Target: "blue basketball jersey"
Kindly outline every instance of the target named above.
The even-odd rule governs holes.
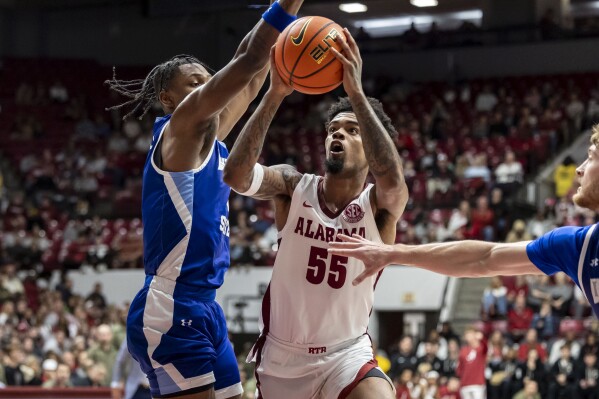
[[[153,139],[143,172],[142,208],[144,251],[144,264],[146,275],[151,276],[156,275],[177,282],[182,290],[205,288],[211,297],[215,295],[214,290],[222,285],[225,273],[230,263],[229,246],[228,198],[231,190],[223,181],[222,176],[225,162],[228,156],[228,152],[224,144],[215,140],[207,157],[198,169],[182,172],[167,172],[161,169],[160,154],[160,140],[171,115],[156,119],[153,130]]]
[[[548,233],[527,245],[527,254],[532,263],[545,273],[551,275],[561,271],[566,273],[582,290],[590,303],[595,314],[599,317],[599,230],[596,225],[581,227],[564,227],[556,229]]]

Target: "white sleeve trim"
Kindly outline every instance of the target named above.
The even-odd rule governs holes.
[[[252,182],[248,190],[244,192],[239,192],[235,190],[238,194],[246,196],[251,196],[255,194],[260,189],[264,176],[264,170],[261,164],[256,163],[253,169],[253,177]]]

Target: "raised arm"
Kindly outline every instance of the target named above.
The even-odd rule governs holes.
[[[528,242],[506,243],[494,243],[469,240],[444,243],[434,243],[422,245],[405,245],[401,244],[389,245],[375,243],[356,236],[349,237],[344,235],[338,235],[342,242],[329,242],[329,252],[340,255],[354,257],[364,262],[366,270],[354,280],[354,285],[359,283],[369,276],[377,273],[387,265],[396,264],[412,266],[455,277],[486,277],[500,275],[544,274],[529,260],[526,250]]]
[[[221,113],[219,119],[218,140],[222,141],[226,139],[233,128],[246,111],[249,105],[257,96],[269,72],[269,67],[268,65],[255,75],[245,89],[226,106]]]
[[[230,153],[225,166],[223,180],[239,193],[261,199],[273,199],[279,196],[291,197],[296,186],[302,175],[289,165],[280,165],[268,167],[257,164],[258,159],[262,150],[266,134],[275,114],[285,97],[291,93],[292,89],[283,82],[274,67],[271,71],[271,86],[254,112],[242,130]],[[274,51],[271,51],[271,63],[274,62]]]
[[[343,53],[338,52],[335,48],[331,48],[337,58],[342,62],[344,69],[344,88],[348,96],[360,127],[360,132],[365,153],[369,166],[370,171],[375,179],[375,202],[377,214],[386,211],[393,217],[393,226],[403,213],[408,199],[408,191],[404,178],[401,160],[393,142],[385,127],[376,115],[363,90],[361,81],[362,77],[362,61],[357,44],[347,29],[344,29],[346,40],[341,42]]]
[[[260,73],[266,73],[262,70],[267,66],[270,49],[275,42],[280,32],[261,18],[253,29],[242,42],[234,59],[205,83],[189,95],[177,108],[173,114],[171,125],[172,134],[179,136],[196,135],[206,124],[210,124],[210,120],[219,113],[246,88],[254,78],[258,79],[255,85],[246,92],[243,101],[249,103],[251,95],[259,90],[254,86],[260,86]],[[278,4],[289,14],[296,14],[304,0],[279,0]],[[231,125],[231,121],[225,120],[225,127]],[[236,115],[243,112],[239,111],[234,114]]]

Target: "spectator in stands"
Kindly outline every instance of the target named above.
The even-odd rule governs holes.
[[[586,118],[588,123],[592,124],[596,124],[599,120],[599,102],[597,98],[591,97],[587,105],[587,109]]]
[[[125,136],[119,131],[113,131],[113,132],[108,142],[107,149],[109,153],[122,154],[129,150],[129,144]]]
[[[29,83],[25,82],[21,82],[16,91],[15,92],[15,97],[14,101],[16,105],[32,105],[34,102],[34,96],[35,94],[34,89]]]
[[[489,364],[489,369],[491,373],[489,380],[489,384],[488,399],[496,399],[511,398],[515,392],[514,384],[515,372],[519,365],[517,358],[517,352],[515,348],[508,347],[505,351],[500,362],[493,362]]]
[[[587,331],[585,337],[584,343],[581,348],[580,353],[582,354],[591,352],[596,354],[599,358],[599,345],[598,341],[597,332]]]
[[[462,179],[466,178],[464,176],[466,169],[468,169],[471,165],[470,157],[465,154],[461,154],[463,155],[458,155],[455,160],[455,164],[454,173],[458,179]]]
[[[572,136],[574,132],[579,132],[581,129],[585,110],[585,106],[579,98],[578,93],[572,93],[570,96],[570,100],[565,109],[569,124],[569,128]]]
[[[448,346],[447,357],[442,360],[442,364],[441,375],[444,380],[453,376],[456,376],[456,371],[458,366],[460,353],[460,347],[459,342],[457,338],[451,338],[448,342]]]
[[[76,368],[71,372],[71,381],[74,386],[79,386],[84,387],[93,385],[86,371],[95,363],[89,358],[89,355],[87,351],[84,350],[78,353],[77,358]]]
[[[430,369],[438,373],[442,372],[442,363],[441,359],[437,356],[439,349],[439,342],[425,342],[425,349],[426,353],[422,357],[418,358],[417,367],[420,367],[421,364],[428,364]]]
[[[486,320],[494,318],[502,318],[507,316],[507,288],[504,286],[500,277],[496,276],[491,278],[490,286],[486,288],[483,293],[483,320]]]
[[[55,355],[51,355],[43,361],[42,366],[42,376],[41,374],[42,387],[49,381],[54,381],[56,378],[56,374],[58,366],[58,361]]]
[[[527,354],[525,361],[520,363],[515,372],[515,385],[520,387],[525,386],[527,381],[535,381],[539,386],[539,390],[542,398],[546,396],[547,386],[546,382],[547,376],[547,372],[543,363],[539,357],[538,351],[534,349],[530,349]]]
[[[533,240],[547,233],[555,228],[556,226],[553,219],[549,216],[550,214],[550,210],[546,208],[537,210],[534,219],[528,221],[528,232]]]
[[[452,170],[452,166],[450,165],[446,154],[441,153],[437,155],[436,163],[429,175],[427,179],[427,199],[432,200],[436,193],[446,194],[450,189],[455,180],[455,176]]]
[[[514,306],[508,313],[508,329],[510,332],[512,340],[516,342],[519,342],[529,328],[533,318],[533,311],[526,304],[526,299],[523,295],[518,295],[515,300]]]
[[[53,102],[60,103],[66,103],[69,99],[69,95],[66,87],[62,83],[60,80],[56,80],[49,89],[49,97]]]
[[[449,220],[447,228],[450,234],[454,234],[456,230],[468,225],[470,222],[470,203],[466,200],[461,200],[458,208],[454,209]]]
[[[90,348],[89,353],[89,357],[93,362],[102,366],[103,370],[98,368],[93,370],[93,377],[88,370],[88,376],[92,381],[92,385],[98,383],[102,386],[109,386],[112,378],[112,370],[115,363],[118,350],[114,345],[113,340],[113,333],[111,327],[106,324],[100,324],[96,330],[96,345]],[[100,379],[100,375],[102,375],[102,379]]]
[[[512,229],[508,233],[505,242],[511,243],[516,242],[524,241],[528,241],[532,240],[532,236],[526,231],[526,225],[524,221],[520,219],[516,219],[512,225]]]
[[[506,236],[509,222],[511,218],[512,210],[500,188],[495,187],[491,191],[489,203],[490,208],[494,210],[495,222],[494,227],[496,239],[503,241]]]
[[[96,137],[96,127],[94,123],[89,117],[88,113],[85,111],[75,126],[75,134],[73,137],[74,140],[94,140]]]
[[[441,324],[439,332],[439,336],[442,338],[449,344],[449,341],[452,340],[459,342],[459,337],[455,332],[452,327],[451,322],[447,321],[445,321],[441,323]]]
[[[497,111],[493,113],[493,117],[489,126],[489,136],[499,136],[503,137],[507,136],[508,131],[508,127],[506,123],[505,124],[505,119],[501,111]]]
[[[131,142],[135,140],[142,132],[141,124],[139,122],[136,118],[129,118],[124,121],[122,128],[123,133],[124,133],[126,138]]]
[[[552,300],[552,306],[554,310],[559,317],[563,317],[567,315],[569,311],[573,294],[573,286],[565,273],[561,272],[554,275],[555,284],[548,289]]]
[[[571,156],[567,155],[564,159],[560,165],[556,168],[553,175],[553,179],[555,187],[555,195],[559,198],[561,198],[568,194],[574,183],[575,182],[576,170],[577,165]]]
[[[391,355],[391,364],[390,375],[392,379],[400,375],[404,369],[408,368],[415,371],[418,363],[418,360],[414,353],[414,346],[413,337],[406,335],[400,339],[398,347],[399,351],[395,354]]]
[[[578,394],[581,399],[595,399],[599,398],[599,389],[598,385],[599,379],[599,365],[597,361],[597,354],[594,352],[587,352],[583,354],[582,360],[579,364],[576,371],[576,377],[578,381]]]
[[[548,399],[568,399],[574,396],[575,382],[575,360],[571,355],[569,343],[564,343],[560,349],[560,358],[551,366],[550,373],[550,379],[548,391]]]
[[[524,173],[521,162],[517,161],[514,151],[506,151],[504,162],[498,165],[494,172],[497,186],[503,191],[504,195],[509,196],[514,195],[522,183]]]
[[[461,348],[460,353],[458,367],[456,371],[457,376],[460,377],[461,383],[460,393],[462,398],[478,399],[482,399],[486,398],[486,383],[485,374],[487,346],[482,333],[471,327],[467,327],[464,333],[464,340],[466,344]]]
[[[427,344],[433,342],[438,344],[437,356],[441,359],[445,358],[447,354],[447,348],[446,341],[440,336],[439,332],[435,329],[431,329],[428,333],[426,339],[421,340],[416,349],[415,354],[417,358],[423,357],[426,353]]]
[[[90,366],[86,371],[89,378],[91,388],[92,387],[103,387],[107,386],[107,379],[108,375],[106,367],[102,363],[98,363]]]
[[[439,389],[439,372],[432,370],[428,370],[424,375],[424,381],[422,381],[423,389],[423,399],[435,399],[438,397]]]
[[[538,383],[534,380],[527,380],[523,389],[516,394],[512,399],[543,399],[539,391]]]
[[[6,385],[13,386],[21,386],[25,385],[25,380],[22,369],[25,359],[23,351],[18,347],[14,346],[8,350],[8,355],[4,355],[1,363],[4,365],[4,372],[6,381]]]
[[[494,330],[491,334],[488,343],[487,359],[490,366],[500,363],[503,361],[505,351],[508,349],[505,343],[505,339],[502,332],[498,330]]]
[[[413,373],[412,369],[406,368],[401,372],[400,376],[394,379],[394,382],[396,390],[396,399],[412,399],[410,386],[412,385]]]
[[[105,297],[102,291],[103,291],[102,284],[99,282],[95,282],[93,291],[87,296],[86,301],[91,303],[91,305],[104,309],[107,304]]]
[[[473,127],[472,132],[473,137],[479,139],[484,139],[489,137],[490,133],[490,128],[488,118],[486,114],[480,114],[476,122]]]
[[[452,377],[448,380],[447,384],[440,387],[439,392],[438,399],[460,399],[460,380],[456,377]]]
[[[541,342],[539,342],[538,337],[537,330],[534,328],[530,328],[526,333],[525,339],[520,345],[518,351],[518,359],[521,361],[525,361],[529,358],[529,354],[533,349],[536,353],[541,362],[545,362],[547,359],[547,352],[545,348]]]
[[[470,166],[466,167],[463,175],[464,179],[482,179],[486,183],[490,183],[491,179],[491,173],[487,165],[487,156],[481,153],[474,156],[474,157],[470,163]]]
[[[70,371],[69,366],[63,363],[58,363],[56,369],[55,373],[53,374],[53,378],[46,380],[42,385],[42,387],[47,388],[65,388],[72,387],[73,385],[70,379],[71,372]]]
[[[505,283],[508,289],[507,299],[510,308],[513,305],[515,300],[518,295],[522,295],[525,299],[528,294],[528,285],[526,281],[526,276],[523,275],[513,276],[513,280],[504,280],[504,285]],[[511,281],[513,282],[507,285],[506,281]],[[505,276],[504,279],[508,279]]]
[[[558,331],[559,327],[559,318],[553,313],[551,304],[549,301],[545,301],[541,306],[540,310],[534,315],[531,323],[531,327],[535,329],[540,337],[545,340],[550,339],[554,337]]]
[[[490,85],[485,85],[483,89],[477,96],[475,102],[475,107],[476,111],[481,112],[488,112],[493,110],[495,106],[498,102],[497,96],[492,92]]]
[[[486,196],[479,196],[476,201],[476,208],[471,213],[471,225],[470,234],[473,238],[482,239],[486,241],[492,241],[494,237],[494,212],[489,207],[489,202]]]
[[[3,270],[1,283],[3,288],[11,294],[12,296],[21,295],[24,293],[24,287],[21,281],[18,277],[16,273],[16,264],[11,262],[4,265]]]
[[[589,303],[580,288],[577,285],[574,289],[574,297],[572,302],[573,306],[574,318],[579,320],[586,314],[591,312],[591,308]]]
[[[533,86],[530,90],[526,95],[524,99],[524,102],[531,110],[536,111],[540,109],[542,104],[542,96],[537,86]]]
[[[529,276],[529,292],[527,302],[531,308],[535,311],[539,310],[542,303],[547,300],[552,300],[551,294],[549,290],[549,283],[550,279],[549,276],[543,275],[541,276]]]

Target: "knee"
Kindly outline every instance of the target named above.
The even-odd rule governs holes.
[[[350,399],[396,399],[390,384],[388,381],[382,378],[371,377],[363,380],[355,387],[347,398]]]

